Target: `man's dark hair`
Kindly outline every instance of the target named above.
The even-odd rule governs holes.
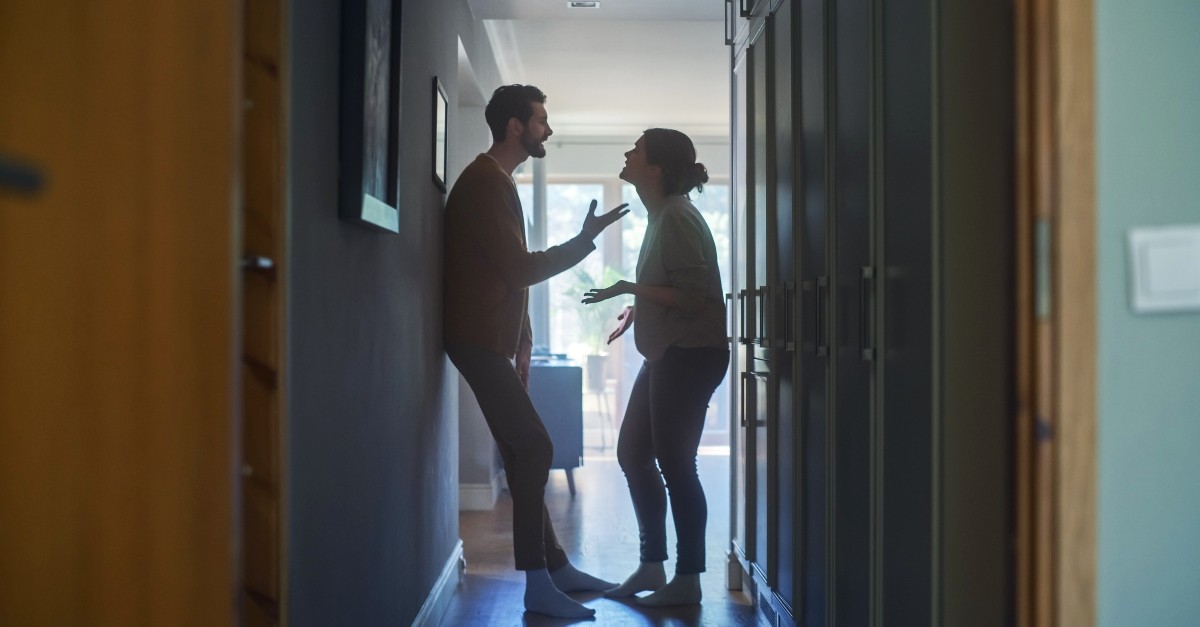
[[[485,118],[495,141],[499,142],[505,139],[508,120],[515,118],[527,125],[533,114],[532,102],[537,102],[544,105],[547,97],[541,90],[534,86],[516,84],[501,86],[494,91],[485,110]]]

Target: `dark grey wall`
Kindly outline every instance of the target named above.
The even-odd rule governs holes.
[[[1014,398],[1014,217],[1014,54],[1012,12],[1008,3],[968,3],[944,0],[937,3],[938,88],[940,93],[938,135],[938,234],[935,238],[940,266],[938,297],[941,335],[938,399],[940,418],[940,625],[987,626],[1014,625],[1012,475]]]
[[[399,234],[379,234],[337,219],[337,194],[339,2],[292,2],[290,7],[289,130],[288,343],[285,528],[288,614],[293,627],[340,625],[408,625],[417,614],[458,541],[456,378],[441,349],[441,240],[444,197],[431,180],[432,77],[439,74],[448,88],[456,83],[458,36],[471,48],[481,45],[481,31],[470,19],[465,0],[441,1],[403,1],[401,23],[402,55]]]

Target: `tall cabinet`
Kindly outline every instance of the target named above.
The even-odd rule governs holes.
[[[970,11],[943,0],[728,0],[726,33],[730,49],[735,251],[736,421],[730,585],[746,589],[769,624],[810,626],[1007,625],[1012,611],[1011,483],[1013,171],[1011,17],[1002,6]]]

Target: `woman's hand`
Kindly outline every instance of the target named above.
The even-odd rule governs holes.
[[[586,292],[581,302],[584,304],[595,304],[623,294],[627,294],[632,293],[632,284],[627,281],[622,280],[606,288],[600,289],[593,289]]]
[[[622,335],[630,328],[634,320],[634,306],[626,306],[622,312],[616,318],[622,322],[609,336],[606,344],[610,344]]]

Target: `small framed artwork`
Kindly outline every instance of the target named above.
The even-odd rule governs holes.
[[[343,0],[341,18],[341,101],[339,127],[339,217],[369,229],[387,232],[398,232],[398,130],[396,122],[399,102],[399,41],[393,41],[392,32],[398,33],[399,0]]]
[[[448,102],[446,93],[438,78],[434,77],[434,81],[433,160],[433,178],[436,185],[445,193],[447,187],[447,148],[448,126]]]

